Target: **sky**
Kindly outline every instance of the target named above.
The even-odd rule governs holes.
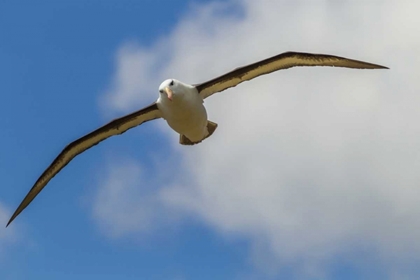
[[[2,179],[0,190],[0,224],[5,226],[10,216],[39,176],[66,144],[115,118],[148,105],[157,99],[159,83],[168,78],[175,78],[190,84],[200,83],[238,67],[287,51],[296,51],[331,54],[388,66],[391,70],[358,70],[338,68],[293,68],[261,77],[205,99],[209,119],[219,125],[215,133],[200,144],[191,147],[178,145],[178,135],[162,120],[149,122],[120,136],[110,138],[79,156],[57,175],[27,209],[7,228],[0,226],[0,279],[167,279],[176,280],[199,279],[419,279],[420,245],[420,124],[420,82],[416,69],[420,62],[420,19],[417,14],[420,4],[415,1],[330,1],[326,0],[302,1],[249,0],[141,1],[21,1],[3,1],[0,5],[0,168]]]

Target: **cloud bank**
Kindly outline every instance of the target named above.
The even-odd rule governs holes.
[[[107,215],[111,204],[125,205],[119,214],[133,213],[122,221],[124,230],[113,234],[122,235],[134,232],[153,231],[152,222],[165,223],[166,214],[192,215],[223,236],[247,238],[253,245],[250,251],[254,263],[265,270],[292,267],[304,278],[312,276],[329,276],[329,266],[338,257],[366,271],[374,269],[363,264],[365,260],[386,271],[389,278],[416,277],[420,275],[413,265],[420,260],[420,151],[418,147],[420,140],[420,109],[420,85],[416,68],[420,62],[420,19],[417,14],[420,4],[414,1],[337,2],[325,1],[253,1],[249,0],[193,6],[174,28],[148,48],[131,43],[123,44],[116,54],[116,71],[110,89],[100,102],[109,110],[120,113],[144,106],[156,99],[158,86],[165,78],[176,78],[189,83],[199,83],[237,67],[286,51],[301,51],[333,54],[385,65],[392,69],[387,71],[375,71],[332,68],[295,68],[255,79],[205,100],[210,120],[220,123],[216,133],[200,145],[185,148],[178,144],[178,137],[163,121],[159,125],[180,163],[175,180],[166,180],[154,193],[144,196],[141,203],[133,203],[132,196],[139,192],[135,183],[144,179],[136,165],[144,164],[140,158],[129,159],[134,163],[122,167],[114,166],[109,179],[99,189],[96,199],[107,201],[95,205],[94,212],[100,225],[107,225],[114,215]]]

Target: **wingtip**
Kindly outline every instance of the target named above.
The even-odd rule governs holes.
[[[12,216],[8,222],[6,226],[6,228],[11,224],[15,217]]]
[[[19,212],[18,213],[19,207],[11,217],[8,222],[6,226],[6,228],[10,225],[19,214],[21,211]]]

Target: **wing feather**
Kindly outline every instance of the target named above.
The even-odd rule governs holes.
[[[379,65],[332,55],[291,52],[287,52],[272,57],[243,67],[237,68],[230,72],[203,83],[195,85],[198,91],[204,99],[217,92],[219,92],[235,86],[245,81],[247,81],[262,75],[268,74],[277,70],[286,69],[297,66],[326,66],[352,68],[363,69],[388,69],[387,67]]]
[[[154,103],[149,106],[122,117],[114,120],[107,124],[76,140],[65,147],[62,152],[58,155],[46,170],[42,174],[28,193],[10,219],[7,226],[23,211],[42,190],[53,177],[62,169],[75,157],[86,150],[96,145],[102,141],[112,136],[121,134],[145,122],[162,117],[156,103]]]

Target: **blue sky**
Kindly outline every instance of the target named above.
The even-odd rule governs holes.
[[[44,1],[36,4],[29,1],[10,1],[1,4],[0,13],[0,58],[2,66],[0,70],[1,90],[4,94],[1,104],[1,125],[6,128],[2,134],[1,169],[5,180],[0,192],[1,202],[10,213],[43,169],[68,142],[106,122],[97,107],[98,97],[105,91],[114,68],[114,54],[119,45],[126,40],[133,40],[147,45],[157,36],[167,33],[167,29],[174,25],[190,3],[186,1],[89,1]],[[209,279],[219,275],[226,277],[246,268],[242,245],[225,243],[198,224],[188,224],[182,230],[167,234],[158,233],[137,242],[121,240],[111,242],[99,234],[86,215],[86,207],[81,206],[81,198],[91,191],[95,179],[89,173],[100,170],[95,165],[105,158],[106,151],[99,147],[93,153],[74,162],[53,187],[40,197],[21,219],[7,229],[20,237],[1,251],[0,272],[1,279],[125,279],[171,279],[196,278],[205,275]],[[125,150],[127,145],[133,146],[132,152],[140,154],[147,149],[153,149],[153,141],[148,141],[143,149],[144,137],[130,133],[133,138],[125,142],[104,144],[113,154]],[[222,269],[227,262],[232,264]],[[202,249],[208,253],[201,254]]]
[[[160,82],[167,78],[177,78],[189,83],[198,83],[241,65],[289,50],[334,54],[390,66],[390,71],[357,71],[345,69],[293,69],[261,78],[206,100],[210,120],[220,123],[215,135],[195,147],[181,147],[176,136],[162,120],[146,124],[121,136],[109,139],[78,157],[53,179],[42,193],[7,229],[0,227],[0,279],[399,279],[418,279],[420,272],[415,264],[420,260],[419,193],[418,108],[420,84],[415,73],[418,62],[420,22],[415,11],[420,8],[415,2],[374,1],[366,3],[310,1],[155,1],[13,1],[0,3],[0,124],[2,128],[0,167],[3,179],[0,189],[0,223],[4,224],[37,178],[66,144],[114,118],[155,101]]]

